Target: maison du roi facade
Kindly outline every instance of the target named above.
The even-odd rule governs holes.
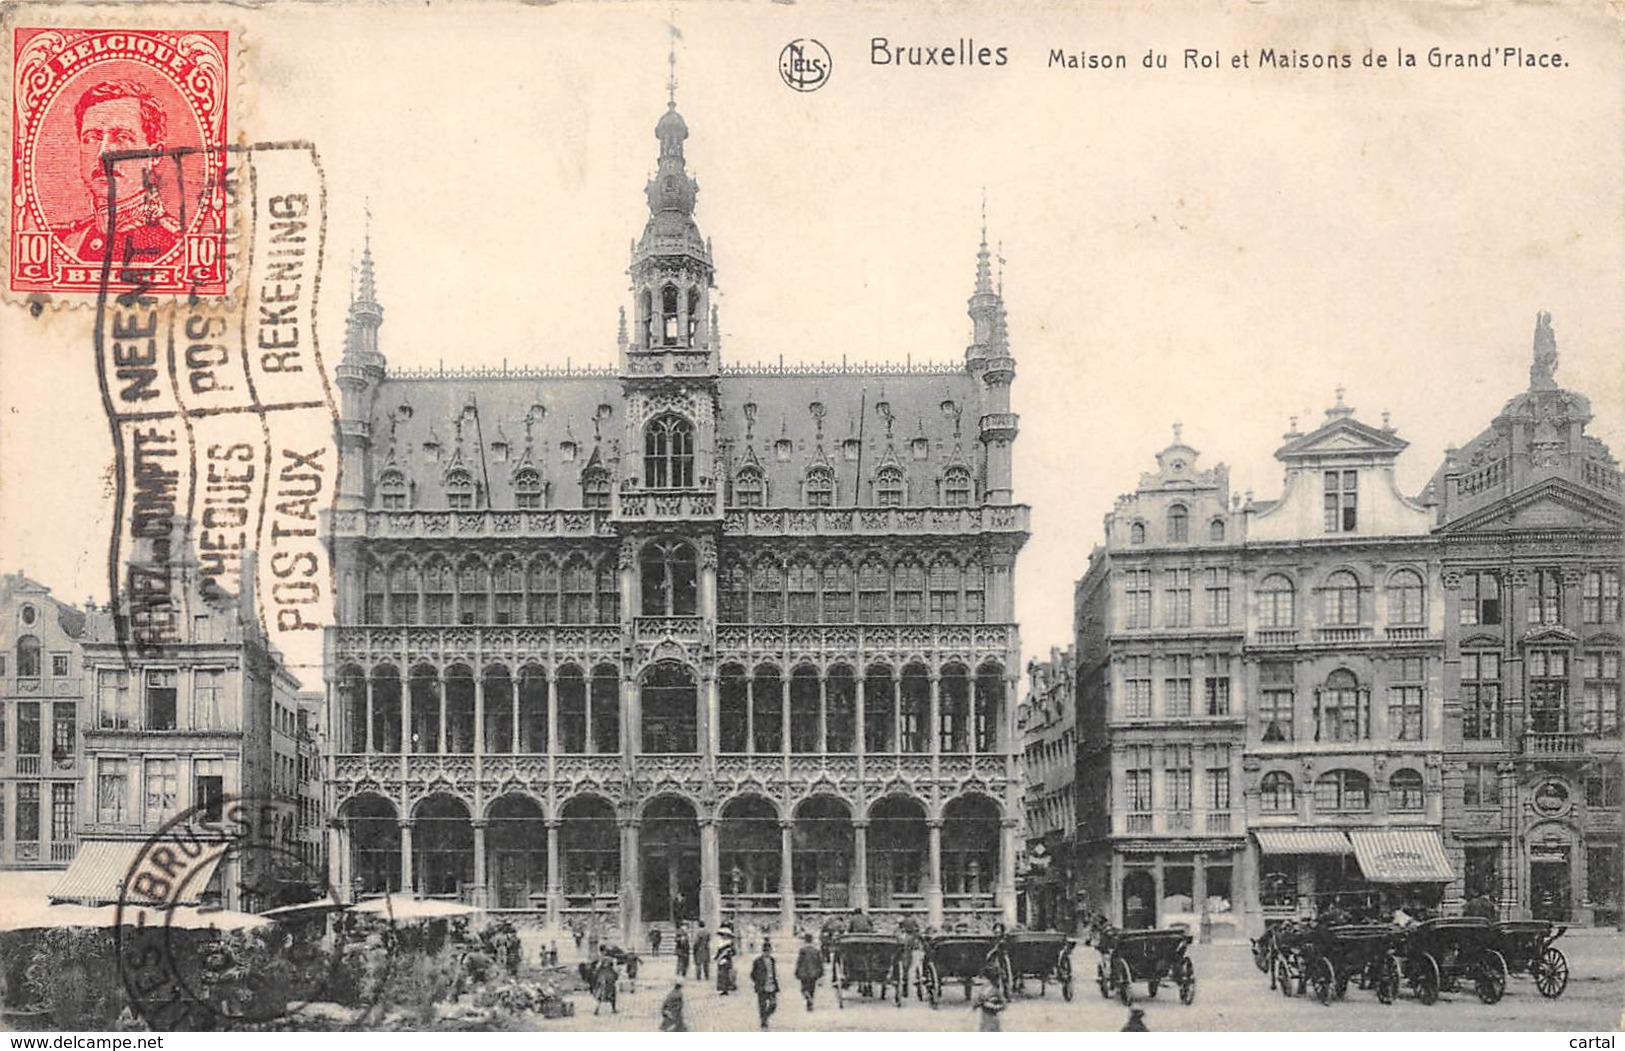
[[[160,652],[138,653],[119,645],[111,609],[62,603],[43,585],[19,573],[0,577],[0,870],[60,870],[37,888],[55,900],[102,906],[120,900],[122,883],[146,841],[178,816],[195,808],[206,814],[230,798],[270,799],[278,804],[265,832],[282,850],[220,854],[198,868],[184,900],[253,911],[315,896],[326,868],[318,736],[322,695],[302,693],[252,616],[240,616],[238,602],[194,602],[176,617],[181,639]]]
[[[686,125],[673,104],[657,123],[658,170],[646,188],[648,219],[631,255],[632,311],[622,314],[617,367],[420,373],[389,369],[378,340],[382,319],[370,253],[364,257],[341,366],[343,483],[333,526],[340,622],[328,635],[332,884],[355,896],[397,890],[462,898],[524,922],[599,921],[633,937],[650,924],[726,918],[781,930],[854,908],[944,922],[1013,916],[1015,837],[1020,801],[1013,700],[1019,668],[1011,572],[1027,531],[1028,509],[1012,502],[1010,388],[1016,372],[984,236],[969,304],[973,342],[952,366],[725,367],[712,300],[713,253],[693,221],[697,185],[685,167]]]
[[[1511,400],[1484,432],[1448,454],[1419,498],[1398,491],[1393,467],[1406,446],[1390,425],[1369,426],[1339,399],[1310,434],[1293,427],[1276,454],[1286,470],[1281,498],[1265,501],[1232,492],[1225,467],[1206,468],[1179,435],[1106,518],[1106,536],[1075,591],[1080,740],[1077,892],[1088,907],[1134,927],[1174,922],[1257,931],[1269,921],[1312,914],[1331,900],[1411,900],[1448,909],[1486,893],[1504,915],[1613,926],[1620,919],[1620,644],[1621,484],[1617,461],[1586,429],[1590,403],[1555,383],[1556,344],[1546,315],[1537,322],[1530,388]]]

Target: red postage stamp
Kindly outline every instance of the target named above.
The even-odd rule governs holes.
[[[10,286],[14,292],[100,292],[105,268],[111,290],[139,287],[157,293],[220,295],[226,291],[224,163],[227,127],[228,35],[225,31],[179,31],[18,28],[14,40]]]

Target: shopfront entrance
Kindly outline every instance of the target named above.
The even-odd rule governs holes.
[[[1571,872],[1568,846],[1540,845],[1531,846],[1530,867],[1530,908],[1533,919],[1567,923],[1572,919]]]

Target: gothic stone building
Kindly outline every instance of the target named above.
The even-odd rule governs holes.
[[[723,918],[783,929],[855,907],[946,922],[1014,916],[1014,837],[1020,803],[1013,702],[1019,660],[1011,571],[1026,534],[1027,509],[1011,502],[1013,361],[984,237],[969,308],[975,335],[961,362],[942,366],[726,367],[720,357],[710,248],[693,221],[697,184],[685,168],[686,124],[673,105],[658,122],[659,168],[646,190],[650,216],[631,253],[632,321],[622,314],[618,367],[417,373],[387,368],[370,254],[365,256],[339,376],[344,480],[333,525],[341,620],[327,639],[333,884],[354,895],[396,890],[462,898],[528,921],[617,923],[626,938],[652,923]]]

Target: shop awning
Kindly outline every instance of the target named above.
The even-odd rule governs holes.
[[[104,840],[88,839],[81,842],[75,858],[49,894],[51,901],[93,905],[115,904],[121,899],[124,883],[146,844],[139,840]],[[186,880],[184,888],[171,904],[196,905],[209,885],[215,869],[225,854],[226,843],[204,845],[205,853],[197,860],[188,859],[185,868]]]
[[[1254,829],[1261,853],[1272,855],[1346,855],[1352,851],[1348,836],[1343,831],[1335,829],[1264,829]]]
[[[1451,881],[1453,874],[1438,831],[1433,829],[1386,829],[1382,830],[1356,830],[1349,833],[1358,865],[1367,880],[1380,883],[1434,883]]]

